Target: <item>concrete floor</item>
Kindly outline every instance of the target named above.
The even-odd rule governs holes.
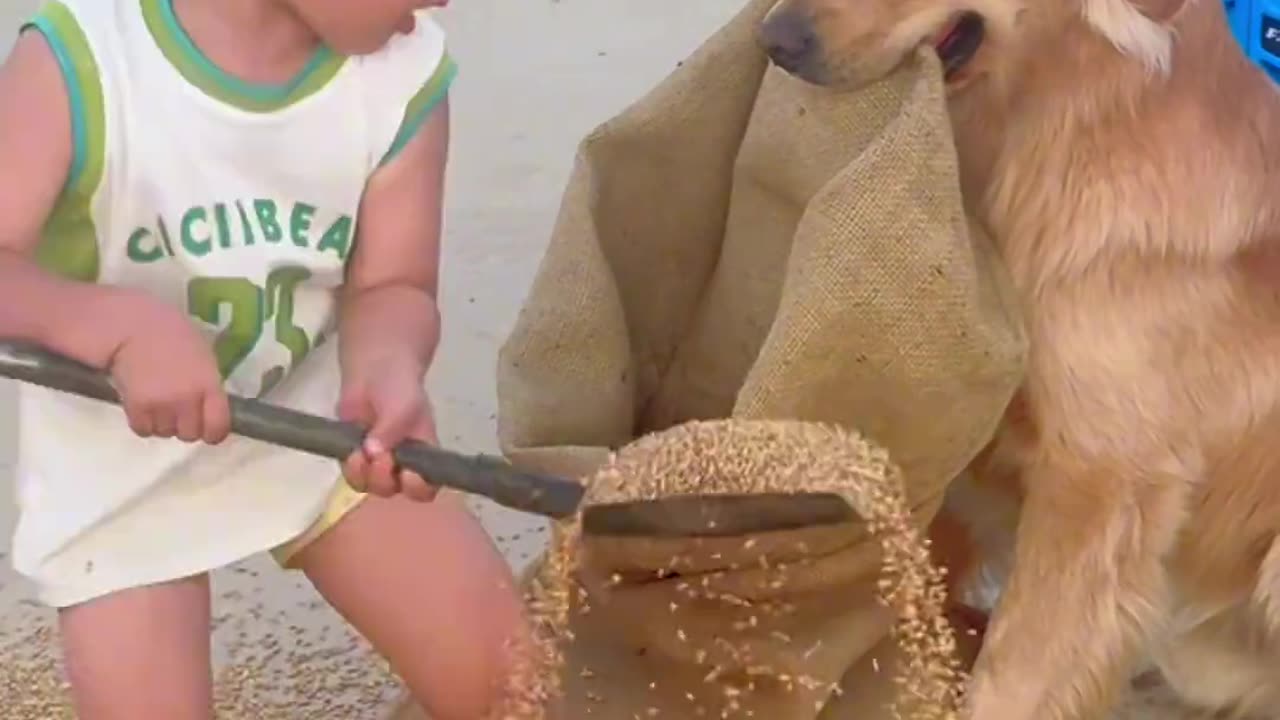
[[[578,139],[662,77],[740,4],[732,0],[667,1],[629,0],[459,0],[441,14],[462,72],[453,92],[454,125],[442,296],[447,334],[430,380],[445,444],[463,451],[495,451],[494,358],[519,306],[546,241]],[[377,663],[300,577],[282,572],[262,557],[215,574],[218,659],[224,673],[223,706],[227,720],[308,720],[323,716],[359,720],[379,718],[398,692]],[[48,614],[32,606],[27,587],[11,573],[5,554],[12,528],[11,477],[14,425],[12,389],[0,383],[0,631],[0,712],[6,720],[28,717],[53,720],[71,715],[47,704],[55,676],[47,638]],[[542,523],[481,503],[476,508],[514,566],[521,567],[541,548]],[[19,22],[38,5],[37,0],[6,0],[0,4],[0,57],[6,53]],[[10,714],[21,694],[28,695],[26,715]]]

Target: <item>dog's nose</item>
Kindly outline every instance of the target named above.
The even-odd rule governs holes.
[[[810,18],[801,13],[790,11],[776,13],[765,20],[761,29],[761,38],[764,49],[774,63],[783,69],[792,72],[799,70],[811,57],[818,45],[818,39]]]

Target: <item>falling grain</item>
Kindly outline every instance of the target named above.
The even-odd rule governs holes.
[[[893,633],[904,655],[896,681],[898,690],[893,716],[911,720],[955,720],[964,682],[957,659],[955,633],[943,613],[946,598],[942,572],[932,564],[927,544],[913,522],[899,472],[884,452],[853,433],[825,425],[794,422],[696,421],[642,438],[621,450],[588,483],[587,504],[654,499],[678,495],[795,492],[832,492],[844,498],[864,520],[882,549],[883,571],[879,585],[880,599],[898,613]],[[580,522],[577,518],[554,527],[553,542],[538,578],[531,584],[530,601],[540,642],[543,677],[529,675],[523,715],[508,715],[509,720],[540,720],[544,715],[536,707],[559,692],[560,645],[566,641],[572,591],[586,596],[576,577],[583,539]],[[729,651],[748,677],[769,678],[788,687],[838,694],[839,690],[807,677],[795,677],[751,656],[749,651],[718,638],[716,646]],[[711,578],[704,575],[695,586],[684,581],[675,586],[691,602],[717,598],[708,588]],[[743,629],[756,629],[762,616],[777,618],[795,610],[793,606],[763,606],[741,623]],[[754,680],[726,695],[732,701],[720,716],[738,708],[739,697],[754,690]],[[747,539],[743,550],[754,548],[756,539]],[[768,559],[761,556],[761,567],[768,568]],[[679,639],[688,640],[682,628]]]

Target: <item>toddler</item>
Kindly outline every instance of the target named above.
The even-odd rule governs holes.
[[[455,71],[428,0],[62,0],[47,2],[23,31],[0,76],[0,336],[31,341],[111,373],[125,410],[34,387],[21,387],[15,568],[35,582],[42,600],[56,607],[74,703],[83,720],[209,720],[211,712],[209,571],[270,548],[282,566],[302,570],[328,601],[384,655],[435,720],[476,720],[492,712],[526,624],[508,567],[460,500],[395,467],[388,450],[406,438],[436,440],[423,382],[441,333],[437,294],[442,197],[449,129],[447,93]],[[340,469],[323,459],[228,435],[228,392],[357,422],[369,430],[363,446]]]

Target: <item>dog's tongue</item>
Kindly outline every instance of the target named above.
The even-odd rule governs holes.
[[[942,28],[934,38],[934,49],[942,61],[944,73],[948,78],[964,65],[970,55],[962,46],[965,41],[965,15],[960,15]]]
[[[939,55],[945,57],[949,48],[950,48],[958,36],[958,31],[963,17],[958,16],[940,30],[934,37],[933,43]]]

